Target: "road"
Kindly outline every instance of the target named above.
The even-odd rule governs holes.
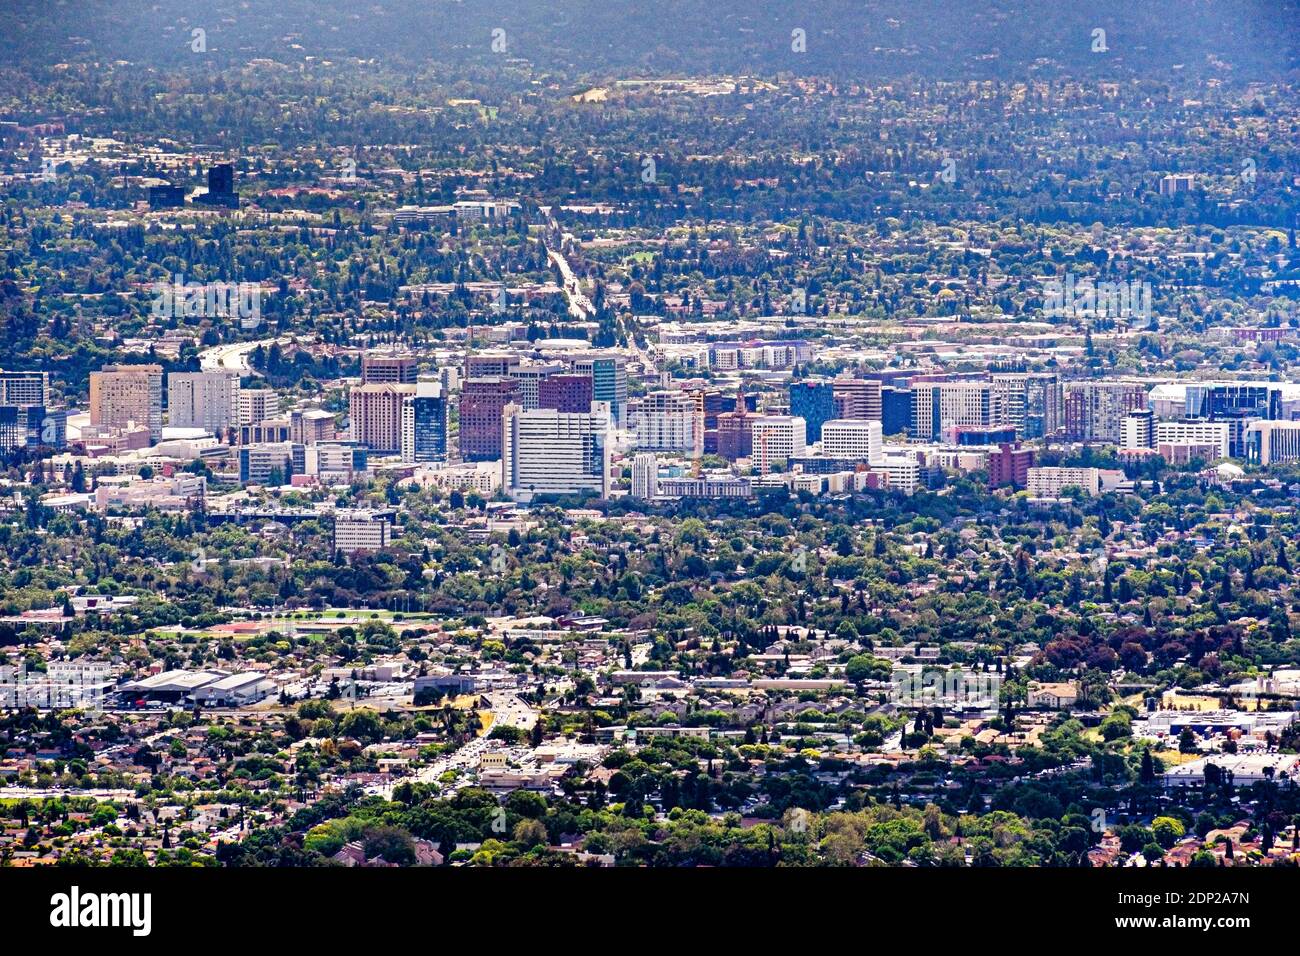
[[[560,272],[562,280],[561,285],[568,301],[570,314],[580,321],[586,321],[596,314],[596,309],[590,300],[581,289],[580,281],[573,272],[566,258],[558,250],[547,247],[548,257]]]
[[[277,341],[276,338],[256,341],[222,344],[205,350],[199,355],[202,371],[219,371],[223,370],[237,372],[241,375],[260,375],[248,364],[248,356],[260,346],[268,347]]]
[[[493,718],[493,726],[501,725],[517,727],[522,730],[531,730],[538,720],[538,713],[514,693],[492,692],[488,697]]]

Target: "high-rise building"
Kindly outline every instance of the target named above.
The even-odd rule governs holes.
[[[203,372],[172,372],[167,377],[168,411],[169,424],[173,427],[202,428],[216,435],[237,424],[239,380],[238,373],[223,371]]]
[[[822,424],[822,454],[826,457],[867,462],[874,464],[879,462],[882,456],[882,427],[879,421],[859,419],[833,419]]]
[[[1158,448],[1162,446],[1194,446],[1213,449],[1213,454],[1217,459],[1231,456],[1232,429],[1229,422],[1198,421],[1155,422],[1154,444]]]
[[[910,389],[892,386],[881,386],[881,412],[882,432],[886,435],[906,434],[910,429],[912,409],[912,393]]]
[[[194,197],[194,201],[206,205],[216,205],[236,209],[239,205],[239,197],[234,188],[235,171],[232,163],[217,163],[209,166],[207,178],[207,192]]]
[[[351,388],[349,400],[349,434],[352,440],[362,443],[377,453],[397,454],[402,446],[402,409],[405,398],[415,394],[417,386],[406,384],[365,384]]]
[[[813,443],[820,440],[823,423],[835,418],[834,385],[829,382],[801,381],[789,385],[789,401],[790,415],[805,419],[807,440]]]
[[[509,353],[496,353],[487,352],[467,355],[465,363],[465,379],[507,376],[520,362],[520,358],[517,354]]]
[[[736,411],[718,414],[716,452],[719,456],[729,461],[735,461],[742,458],[749,458],[752,453],[752,423],[755,415],[742,407]]]
[[[806,450],[806,425],[802,417],[783,415],[753,416],[751,427],[752,458],[759,474],[766,475],[771,471],[773,465],[787,461],[793,457],[804,454]]]
[[[272,389],[241,389],[236,392],[236,404],[237,412],[235,424],[239,426],[253,425],[273,417],[278,412],[279,402],[279,395]]]
[[[446,395],[439,383],[421,382],[416,385],[416,394],[405,396],[402,406],[401,458],[405,462],[446,462],[448,458],[448,404]]]
[[[162,433],[162,412],[163,370],[160,365],[114,365],[90,374],[90,417],[92,425],[110,428],[122,428],[131,423],[147,426],[152,442],[160,441]]]
[[[234,169],[232,164],[226,163],[218,163],[209,167],[208,174],[208,188],[210,192],[219,194],[230,193],[234,191]]]
[[[418,362],[415,357],[403,355],[382,355],[362,354],[361,373],[362,384],[416,384],[418,375]]]
[[[590,412],[594,398],[592,377],[586,375],[566,374],[554,374],[538,382],[538,408],[547,409],[570,413],[581,413]]]
[[[670,451],[698,455],[703,453],[704,416],[701,402],[696,394],[679,391],[660,390],[648,393],[642,401],[635,421],[636,443],[639,449],[650,451]]]
[[[655,498],[657,493],[658,473],[658,464],[656,456],[652,453],[640,452],[634,456],[632,464],[632,481],[631,496],[638,499],[651,500]]]
[[[836,378],[833,382],[833,395],[835,406],[835,419],[860,419],[881,421],[883,413],[882,400],[882,382],[873,379]]]
[[[990,488],[996,488],[1008,485],[1022,489],[1027,486],[1028,472],[1034,461],[1034,453],[1032,449],[1023,449],[1016,445],[1004,443],[999,446],[998,450],[990,453],[987,460],[988,483]]]
[[[577,358],[573,363],[573,371],[578,374],[591,376],[593,380],[593,400],[609,403],[613,425],[622,428],[626,417],[627,407],[627,376],[625,359],[620,355]]]
[[[33,448],[38,446],[59,449],[66,447],[66,411],[62,409],[50,409],[42,405],[30,405],[0,404],[0,453],[7,454],[21,448]]]
[[[1131,411],[1148,408],[1147,387],[1141,383],[1127,382],[1087,381],[1065,383],[1062,390],[1065,413],[1065,439],[1069,441],[1090,442],[1119,442],[1123,418]]]
[[[502,415],[506,406],[513,403],[521,406],[518,382],[505,375],[466,379],[461,392],[459,407],[459,448],[461,457],[467,461],[480,461],[500,459],[502,454]]]
[[[912,419],[910,433],[912,437],[933,442],[941,437],[945,428],[951,426],[988,426],[994,423],[994,398],[992,385],[987,382],[961,381],[957,382],[914,382],[912,389]]]
[[[336,437],[335,419],[333,413],[317,408],[304,409],[290,412],[291,440],[309,447],[322,442],[334,441]]]
[[[1247,426],[1253,421],[1282,419],[1282,391],[1280,386],[1264,384],[1215,383],[1211,384],[1188,384],[1186,391],[1186,408],[1188,417],[1226,423],[1229,427],[1229,444],[1227,454],[1237,458],[1245,458],[1247,454],[1245,435]]]
[[[1122,421],[1121,426],[1120,451],[1139,451],[1153,448],[1155,443],[1155,428],[1154,413],[1148,408],[1129,412]]]
[[[542,494],[570,495],[591,492],[603,498],[608,497],[610,461],[609,420],[605,411],[589,413],[565,413],[547,409],[527,411],[512,402],[503,409],[502,466],[502,487],[510,497],[525,501]]]
[[[1018,435],[1029,438],[1039,438],[1053,435],[1060,429],[1061,409],[1061,386],[1056,373],[1002,372],[990,375],[993,388],[995,423],[1014,426]]]
[[[506,373],[519,384],[520,402],[525,411],[540,408],[540,388],[551,377],[566,371],[566,364],[558,362],[546,363],[521,363],[515,365]]]
[[[49,373],[41,371],[0,371],[0,405],[13,405],[17,406],[32,405],[45,406],[49,404]]]
[[[356,509],[336,511],[334,522],[334,545],[337,552],[349,555],[356,553],[378,551],[388,547],[392,539],[395,522],[395,512],[391,510],[368,510]]]

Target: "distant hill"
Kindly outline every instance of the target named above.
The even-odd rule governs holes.
[[[1300,68],[1300,0],[753,0],[203,0],[7,0],[0,8],[0,53],[8,65],[34,70],[68,59],[126,60],[168,68],[194,63],[190,30],[205,29],[210,62],[223,67],[262,57],[297,63],[305,56],[378,58],[392,65],[434,61],[450,65],[493,62],[492,30],[505,30],[506,57],[526,58],[538,69],[573,78],[589,75],[717,72],[771,74],[784,71],[876,79],[907,74],[1011,80],[1063,70],[1076,75],[1158,75],[1176,69],[1242,79],[1276,79]],[[792,30],[806,30],[806,53],[792,52]],[[1093,29],[1105,29],[1106,53],[1093,53]]]

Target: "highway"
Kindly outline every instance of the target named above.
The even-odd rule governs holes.
[[[202,371],[219,371],[223,370],[237,372],[242,376],[259,374],[249,366],[248,357],[259,346],[268,347],[277,341],[275,338],[250,342],[228,343],[207,349],[199,354]]]

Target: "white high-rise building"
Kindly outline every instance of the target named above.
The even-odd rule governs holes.
[[[518,500],[526,501],[539,494],[578,494],[591,491],[603,498],[608,497],[610,464],[609,415],[604,409],[591,413],[565,413],[550,409],[525,410],[514,402],[503,408],[502,485],[505,493]]]
[[[874,464],[879,463],[882,456],[882,426],[880,421],[859,419],[833,419],[822,424],[822,454],[830,458],[859,460]]]
[[[791,457],[806,454],[806,424],[804,418],[785,415],[756,416],[751,423],[752,449],[751,457],[759,474],[768,474],[775,463],[788,461]]]
[[[665,390],[650,392],[642,401],[640,411],[636,419],[636,437],[637,447],[644,450],[668,451],[699,455],[703,450],[704,412],[701,398],[695,393]]]
[[[167,384],[169,423],[171,427],[202,428],[216,435],[237,424],[238,410],[239,377],[237,373],[224,371],[203,372],[175,372],[168,375]]]
[[[237,411],[236,426],[253,425],[274,417],[278,410],[278,395],[273,389],[239,389],[235,398]]]
[[[632,464],[632,483],[631,496],[638,499],[651,500],[657,496],[658,473],[658,464],[656,456],[652,453],[641,452],[634,456]]]
[[[1155,432],[1154,413],[1149,409],[1131,411],[1126,415],[1121,424],[1121,434],[1120,449],[1124,451],[1135,451],[1154,447]]]

